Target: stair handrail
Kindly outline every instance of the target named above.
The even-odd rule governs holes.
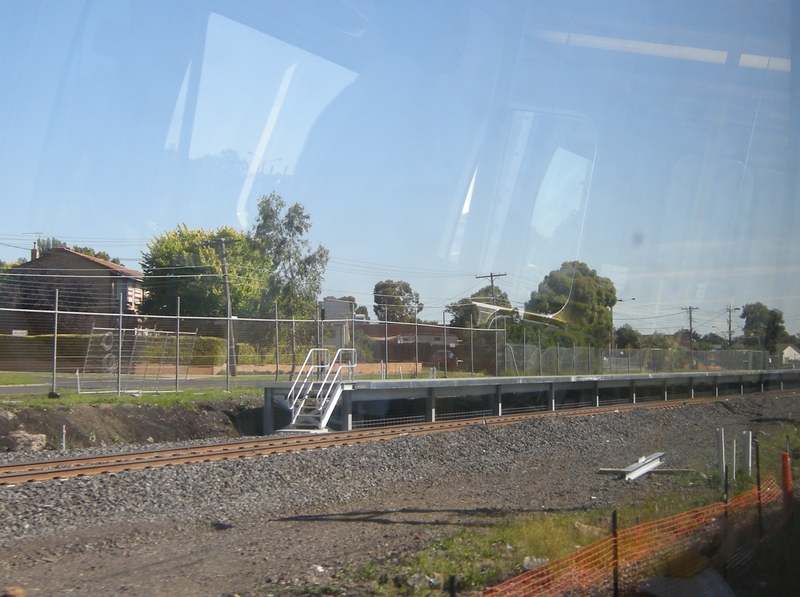
[[[328,366],[330,355],[329,349],[315,348],[310,349],[287,395],[287,402],[289,409],[293,412],[292,421],[294,422],[313,384],[313,376],[317,371]],[[318,355],[321,357],[321,361],[325,364],[315,364],[314,357]]]
[[[338,349],[329,367],[325,378],[321,384],[317,393],[317,404],[320,411],[320,428],[324,428],[332,415],[342,391],[342,375],[344,371],[348,371],[352,380],[352,374],[357,364],[357,353],[356,349]],[[346,364],[343,359],[343,355],[351,355],[349,360]]]

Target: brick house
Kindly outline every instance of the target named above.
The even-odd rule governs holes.
[[[54,303],[54,290],[59,290],[59,312],[63,311],[108,314],[117,313],[119,309],[118,296],[122,295],[124,313],[137,313],[144,297],[141,272],[101,259],[85,255],[67,248],[57,248],[40,256],[34,248],[31,261],[10,269],[0,288],[0,307],[31,310],[52,310]],[[7,334],[16,329],[27,330],[29,334],[52,333],[52,316],[48,314],[11,312],[0,312],[0,333]],[[85,331],[77,328],[63,331],[68,332]]]

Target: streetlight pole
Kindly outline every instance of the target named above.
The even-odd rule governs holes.
[[[610,306],[611,319],[611,323],[610,346],[610,350],[614,350],[614,328],[613,311],[614,305]],[[634,301],[637,299],[634,297],[626,299],[616,299],[616,302],[621,302]]]

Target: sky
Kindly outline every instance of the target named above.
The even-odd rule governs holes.
[[[614,310],[615,326],[628,322],[645,333],[688,327],[688,306],[695,307],[694,324],[701,332],[727,330],[728,307],[758,301],[783,310],[789,332],[800,332],[797,154],[800,143],[800,116],[790,102],[792,45],[790,1],[780,0],[755,8],[723,2],[508,2],[484,0],[398,3],[367,0],[262,4],[248,0],[154,4],[124,0],[66,0],[58,2],[0,3],[0,190],[5,214],[0,225],[0,260],[24,258],[39,235],[105,251],[136,268],[148,241],[182,222],[193,228],[252,227],[257,197],[273,190],[304,205],[313,222],[309,240],[331,250],[322,296],[352,295],[368,306],[375,283],[383,279],[407,280],[426,306],[422,318],[441,321],[443,307],[484,287],[486,274],[504,274],[497,283],[520,306],[550,270],[577,258],[615,282],[620,301]]]

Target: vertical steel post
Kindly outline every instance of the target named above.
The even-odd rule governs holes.
[[[474,331],[473,326],[473,316],[474,315],[470,314],[470,363],[471,375],[474,375],[474,352],[473,335]]]
[[[539,376],[543,375],[542,353],[541,342],[541,331],[537,329],[538,337],[538,349],[539,371]]]
[[[122,364],[123,322],[123,296],[120,292],[118,296],[118,335],[117,358],[117,396],[121,395],[121,372]]]
[[[277,382],[279,378],[279,335],[278,312],[278,304],[276,300],[275,305],[275,358],[276,362],[275,381]]]
[[[53,333],[53,343],[52,366],[52,377],[51,394],[56,395],[57,379],[56,381],[57,373],[57,352],[58,320],[58,312],[59,292],[57,288],[54,291],[54,316],[53,320],[54,324]]]
[[[419,303],[417,303],[415,307],[415,320],[414,324],[415,338],[415,373],[414,377],[417,378],[418,377],[419,363],[419,351],[418,328],[418,321]]]
[[[176,321],[175,344],[175,391],[179,392],[179,377],[180,355],[180,298],[179,295],[176,299]]]
[[[448,360],[449,352],[447,344],[446,329],[446,310],[443,313],[443,333],[444,355],[444,377],[447,378],[448,374]]]
[[[228,305],[226,317],[226,356],[225,360],[226,376],[226,392],[230,392],[231,355],[230,345],[231,339],[231,328],[230,305],[228,301]]]

